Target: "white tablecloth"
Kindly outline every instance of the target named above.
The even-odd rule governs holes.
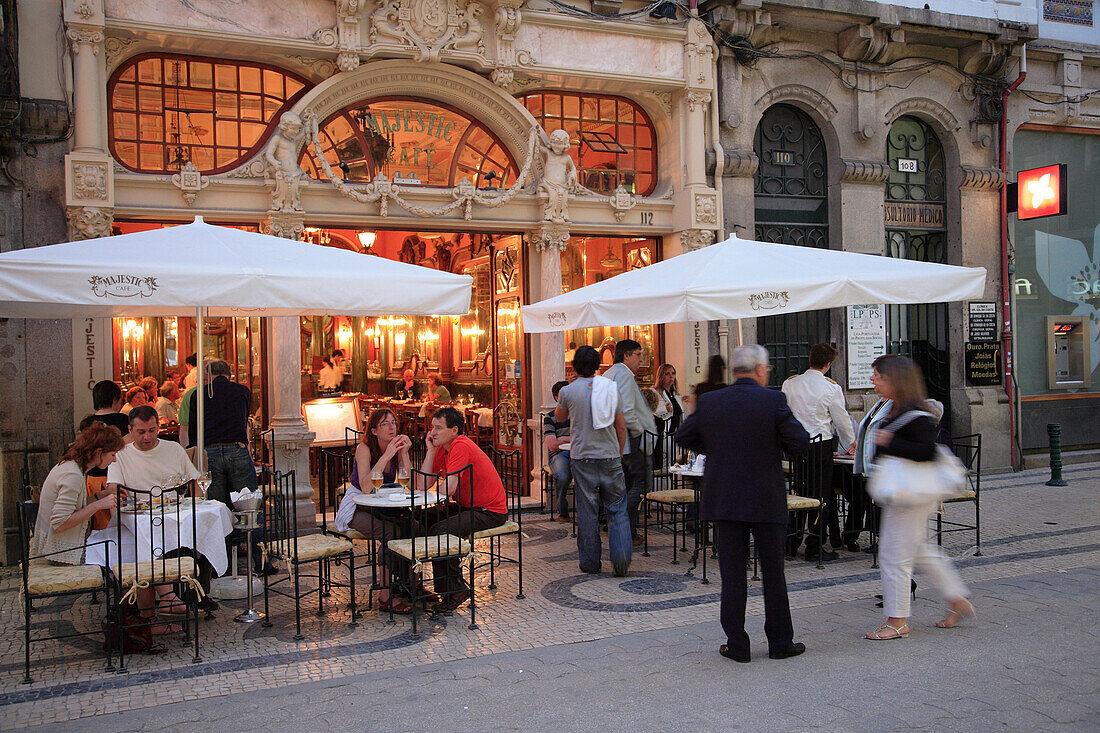
[[[401,501],[393,501],[389,499],[390,494],[380,494],[376,493],[362,494],[353,497],[354,503],[360,506],[382,508],[410,508],[410,496],[402,490],[399,494]],[[424,506],[439,503],[439,498],[436,492],[432,490],[415,492],[415,506]]]
[[[493,409],[486,407],[482,407],[469,410],[478,416],[478,427],[491,428],[493,425]]]
[[[116,512],[115,517],[122,523],[122,562],[147,561],[153,559],[151,555],[161,555],[177,549],[181,546],[195,549],[209,561],[218,575],[224,574],[228,567],[225,539],[233,530],[233,517],[225,504],[214,499],[195,503],[195,530],[193,535],[190,501],[185,501],[177,510],[165,508],[163,515],[164,525],[153,527],[153,518],[161,519],[161,511],[132,513],[128,511]],[[89,547],[86,552],[86,564],[108,565],[103,544],[91,546],[94,541],[110,540],[111,565],[118,565],[118,542],[119,532],[117,524],[113,521],[106,529],[92,531],[88,538]],[[135,545],[140,556],[135,558]]]

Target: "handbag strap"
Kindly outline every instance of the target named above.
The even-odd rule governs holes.
[[[882,426],[882,429],[886,429],[892,432],[895,432],[920,417],[925,416],[932,418],[931,414],[925,411],[917,410],[911,410],[904,413],[894,420]]]

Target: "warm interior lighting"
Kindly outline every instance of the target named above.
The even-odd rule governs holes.
[[[132,319],[123,322],[122,331],[123,338],[131,338],[135,340],[141,340],[144,335],[144,326]]]
[[[418,339],[423,342],[424,341],[434,341],[439,339],[439,335],[428,330],[422,330],[418,332]]]
[[[376,233],[372,232],[359,232],[357,235],[359,242],[365,251],[371,249],[376,239]]]
[[[484,335],[485,331],[479,327],[475,326],[473,327],[464,327],[460,329],[460,332],[463,337],[479,337]]]
[[[394,340],[395,344],[399,347],[403,347],[406,341],[406,335],[404,331],[399,331],[394,334]]]
[[[1019,221],[1065,214],[1067,199],[1067,180],[1065,164],[1056,164],[1034,169],[1019,171],[1017,181],[1017,214]]]
[[[402,317],[383,317],[378,320],[378,325],[389,328],[408,325],[408,320]]]
[[[600,265],[604,268],[610,271],[619,271],[622,267],[622,261],[619,257],[615,255],[612,249],[611,243],[609,242],[607,253],[605,255],[600,261]]]
[[[350,340],[352,334],[352,330],[350,326],[346,324],[342,324],[339,329],[339,337],[341,341],[345,341]]]

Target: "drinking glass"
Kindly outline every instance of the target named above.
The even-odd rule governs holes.
[[[383,472],[379,470],[374,470],[370,475],[371,482],[376,493],[381,486],[384,482]]]
[[[396,474],[396,482],[401,485],[403,489],[407,492],[409,491],[408,484],[409,484],[410,474],[409,468],[405,467],[398,467]]]
[[[207,471],[199,474],[197,481],[198,493],[198,498],[201,500],[205,500],[207,492],[212,482],[211,474]]]

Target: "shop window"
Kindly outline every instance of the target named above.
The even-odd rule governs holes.
[[[189,161],[204,173],[227,172],[254,155],[268,138],[281,112],[294,104],[307,88],[307,81],[288,72],[256,64],[189,56],[149,55],[132,58],[115,71],[108,83],[108,121],[111,154],[126,168],[141,173],[164,173],[177,171]]]
[[[560,128],[569,133],[572,143],[570,154],[577,166],[580,183],[590,189],[608,194],[621,184],[627,191],[648,196],[656,186],[657,159],[656,136],[651,121],[639,106],[625,98],[562,92],[541,91],[521,95],[519,99],[548,133]]]
[[[345,108],[324,121],[319,130],[322,153],[334,174],[346,181],[365,183],[380,173],[402,185],[453,186],[465,177],[479,188],[511,186],[519,170],[501,142],[481,124],[457,110],[425,101],[403,98],[374,99]],[[320,179],[327,178],[310,145],[303,149],[300,164],[309,176]]]
[[[657,240],[649,238],[607,237],[592,237],[576,236],[571,238],[561,255],[562,291],[567,292],[601,281],[625,271],[648,266],[659,259]],[[634,325],[619,327],[601,327],[570,330],[565,333],[566,352],[565,356],[567,373],[572,374],[571,359],[576,348],[582,345],[591,345],[601,354],[601,371],[612,365],[615,345],[619,340],[629,338],[638,341],[643,347],[643,363],[637,377],[640,384],[651,386],[657,357],[656,328],[652,325]]]

